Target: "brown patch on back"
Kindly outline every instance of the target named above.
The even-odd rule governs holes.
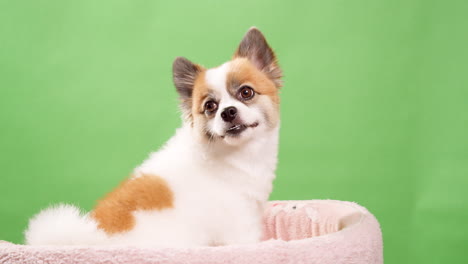
[[[123,182],[113,191],[101,200],[98,203],[91,215],[98,223],[98,227],[102,229],[109,234],[113,234],[131,230],[135,224],[135,220],[132,213],[137,210],[160,210],[173,207],[173,194],[165,180],[160,177],[152,175],[144,175],[140,177],[129,179]]]
[[[231,69],[227,76],[227,86],[229,87],[236,86],[233,88],[238,89],[240,85],[246,84],[252,86],[256,92],[260,94],[269,96],[271,100],[277,104],[279,104],[279,99],[278,88],[274,82],[265,74],[261,71],[255,66],[246,58],[235,58],[231,63]]]

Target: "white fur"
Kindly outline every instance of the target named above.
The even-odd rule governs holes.
[[[199,132],[187,123],[183,125],[161,150],[152,154],[143,164],[135,169],[135,176],[150,174],[160,176],[166,180],[175,197],[173,208],[161,210],[134,212],[136,224],[132,230],[118,235],[108,236],[97,230],[95,221],[85,216],[80,216],[77,209],[66,206],[44,211],[32,219],[26,235],[27,244],[119,244],[153,246],[188,246],[257,243],[261,237],[261,220],[264,204],[267,200],[271,191],[277,160],[278,132],[279,126],[270,129],[257,106],[248,107],[232,98],[226,91],[225,80],[229,67],[229,63],[207,71],[207,82],[220,96],[220,109],[230,106],[236,106],[244,122],[260,122],[257,128],[249,128],[241,134],[240,139],[221,139],[207,144],[197,140]],[[222,135],[223,131],[222,121],[218,112],[211,129]]]
[[[42,211],[31,219],[28,228],[25,232],[26,240],[27,244],[34,245],[41,245],[54,244],[58,245],[75,244],[101,244],[106,242],[106,235],[103,231],[98,229],[95,221],[85,214],[82,214],[79,209],[73,206],[64,204],[46,209]]]

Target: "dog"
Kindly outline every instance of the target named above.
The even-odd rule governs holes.
[[[280,102],[279,91],[282,85],[282,73],[274,53],[261,32],[256,28],[251,28],[244,36],[231,60],[218,67],[207,69],[182,57],[176,58],[173,64],[173,80],[179,96],[182,115],[182,125],[168,142],[133,171],[132,175],[101,200],[91,212],[83,214],[75,206],[63,204],[42,211],[31,219],[25,233],[26,245],[119,245],[185,247],[198,246],[214,246],[255,243],[261,241],[263,210],[271,192],[276,170],[280,121],[279,106]]]

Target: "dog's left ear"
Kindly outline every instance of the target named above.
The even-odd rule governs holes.
[[[241,57],[249,59],[256,67],[267,75],[275,84],[278,88],[282,86],[282,72],[277,62],[276,56],[271,48],[268,44],[263,34],[256,28],[252,27],[246,34],[242,40],[239,46],[234,55],[234,58],[238,58]]]

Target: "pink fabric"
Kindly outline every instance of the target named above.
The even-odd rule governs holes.
[[[0,263],[48,263],[52,264],[67,263],[196,263],[204,264],[211,263],[255,263],[262,264],[297,263],[338,264],[342,263],[383,264],[382,238],[379,224],[373,215],[364,208],[354,203],[329,200],[312,200],[310,201],[278,201],[270,202],[265,212],[264,241],[253,245],[245,245],[214,247],[202,247],[181,249],[169,248],[147,248],[107,246],[31,246],[17,245],[0,241]]]

